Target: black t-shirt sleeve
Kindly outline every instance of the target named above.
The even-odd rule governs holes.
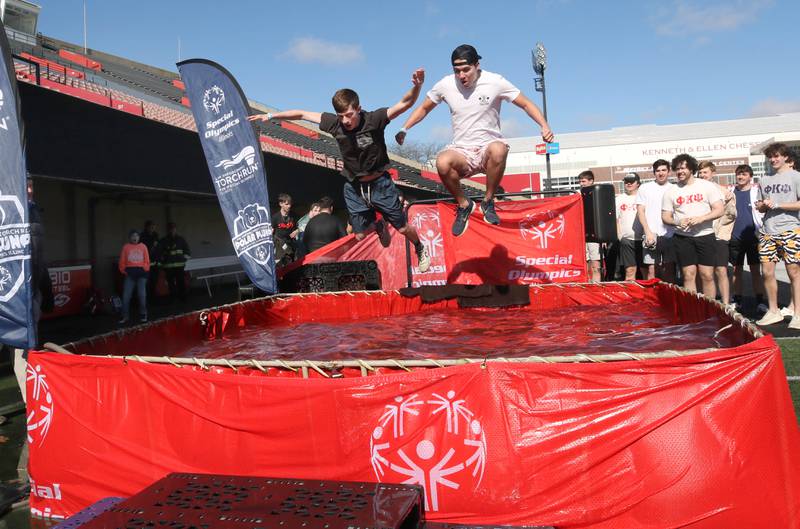
[[[324,112],[321,115],[319,127],[322,131],[332,134],[334,133],[337,123],[337,117],[335,114]]]
[[[374,111],[366,112],[365,119],[367,122],[376,128],[383,129],[390,123],[390,119],[388,117],[388,107],[383,107]]]

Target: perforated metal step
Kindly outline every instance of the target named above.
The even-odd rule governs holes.
[[[79,527],[83,529],[399,529],[416,529],[423,517],[423,493],[421,487],[404,485],[274,478],[266,478],[176,473],[169,475]]]

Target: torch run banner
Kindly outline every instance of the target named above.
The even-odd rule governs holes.
[[[269,198],[260,146],[252,125],[248,122],[249,108],[241,88],[229,72],[214,62],[201,59],[191,59],[177,64],[181,77],[184,82],[214,187],[231,236],[232,244],[241,263],[250,280],[263,291],[271,294],[277,291]]]
[[[32,318],[31,251],[31,242],[26,184],[26,169],[23,151],[23,134],[13,64],[4,27],[0,22],[0,56],[3,63],[0,69],[0,342],[19,348],[32,348],[36,345],[35,325]]]

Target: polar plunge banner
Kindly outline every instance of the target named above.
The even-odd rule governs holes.
[[[18,95],[10,50],[3,24],[0,23],[0,93],[0,342],[19,348],[33,348],[36,344],[36,330],[32,315],[31,240],[26,182],[26,167],[23,152],[23,138]]]
[[[269,197],[259,142],[252,125],[247,119],[249,111],[243,91],[231,74],[223,67],[209,60],[193,59],[176,63],[185,86],[214,187],[231,236],[231,241],[244,270],[252,282],[263,291],[270,294],[277,292]]]

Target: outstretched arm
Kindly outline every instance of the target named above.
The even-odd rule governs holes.
[[[412,88],[408,90],[401,99],[387,110],[387,117],[391,120],[408,110],[417,100],[424,80],[425,74],[424,69],[418,68],[412,74]]]
[[[544,141],[548,143],[552,142],[554,138],[554,135],[538,106],[525,96],[524,94],[520,93],[513,101],[514,104],[524,110],[541,128],[541,134]]]
[[[399,132],[395,135],[396,142],[401,145],[403,144],[408,129],[409,129],[424,119],[428,114],[437,105],[432,100],[426,97],[422,104],[415,109],[409,117]]]
[[[268,121],[272,119],[287,120],[304,120],[319,124],[321,119],[321,113],[305,111],[303,110],[286,110],[288,111],[283,111],[273,114],[269,113],[263,114],[256,114],[248,117],[249,121],[261,120],[262,121]]]

